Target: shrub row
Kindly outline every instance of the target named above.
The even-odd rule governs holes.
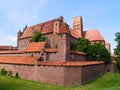
[[[2,68],[0,71],[0,75],[7,76],[13,76],[13,75],[12,71],[8,70],[10,71],[5,70],[5,68]],[[19,78],[19,75],[17,71],[14,77]]]

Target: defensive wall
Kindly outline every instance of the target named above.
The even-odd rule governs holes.
[[[99,76],[104,74],[106,72],[109,67],[107,68],[106,68],[107,66],[102,62],[98,62],[92,61],[94,62],[38,62],[37,65],[33,64],[22,64],[22,65],[20,64],[0,63],[0,69],[5,68],[7,70],[13,71],[12,72],[14,76],[17,71],[20,77],[21,78],[30,80],[34,80],[35,81],[49,83],[58,85],[67,86],[71,86],[80,85]]]

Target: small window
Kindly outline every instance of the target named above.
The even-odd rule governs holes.
[[[39,61],[43,61],[44,60],[43,57],[40,57]]]

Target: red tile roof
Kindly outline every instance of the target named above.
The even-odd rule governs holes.
[[[44,50],[47,52],[57,52],[59,50],[57,49],[52,48],[48,48]]]
[[[0,46],[0,50],[16,50],[17,48],[18,47],[8,46]]]
[[[100,64],[104,64],[104,62],[100,61],[84,61],[82,62],[38,62],[38,65],[42,65],[51,66],[82,66],[93,65]]]
[[[70,33],[68,24],[64,23],[62,23],[61,28],[60,26],[59,34],[64,33]]]
[[[24,56],[0,56],[0,63],[13,64],[27,64],[34,65],[35,61],[36,59],[37,61],[38,57]]]
[[[6,51],[0,51],[0,54],[15,54],[29,52],[40,52],[42,48],[43,49],[44,49],[45,43],[46,42],[33,42],[29,44],[25,51],[24,50],[20,50]],[[45,48],[45,51],[49,53],[53,52],[57,52],[58,50],[59,49],[51,48]]]
[[[21,37],[19,38],[24,38],[33,36],[32,35],[32,30],[37,30],[41,32],[43,34],[44,34],[48,33],[53,32],[54,21],[58,20],[63,21],[62,18],[63,17],[60,17],[46,22],[44,22],[33,26],[27,27],[25,28]]]
[[[22,50],[15,50],[11,51],[0,51],[0,54],[11,54],[20,53],[24,53],[24,51]]]
[[[33,42],[29,44],[25,51],[26,52],[32,52],[37,51],[41,51],[42,48],[44,48],[45,42]]]
[[[70,32],[72,37],[79,38],[81,35],[80,36],[77,30],[72,30],[71,28]]]
[[[104,39],[101,35],[99,31],[96,29],[95,30],[91,30],[85,31],[83,33],[85,38],[89,39],[90,41],[99,40],[104,40]]]

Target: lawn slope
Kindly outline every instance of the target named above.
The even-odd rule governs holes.
[[[67,87],[69,86],[66,87],[53,85],[44,83],[40,83],[32,81],[25,80],[19,79],[18,79],[11,77],[0,76],[0,90],[120,90],[120,74],[116,73],[115,74],[113,73],[108,73],[104,75],[92,81],[91,81],[84,85],[80,86],[71,86]]]

